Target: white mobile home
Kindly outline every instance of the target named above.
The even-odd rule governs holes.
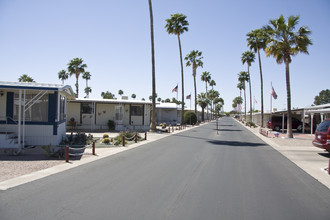
[[[149,130],[150,126],[150,120],[151,102],[145,101],[126,100],[106,99],[93,99],[86,98],[82,99],[78,99],[69,101],[68,106],[67,129],[88,130],[108,130],[108,121],[111,120],[115,122],[115,130],[119,131],[126,130]],[[71,121],[75,122],[73,127]]]
[[[23,144],[30,145],[56,145],[60,143],[66,132],[65,124],[66,120],[66,103],[67,99],[74,99],[74,94],[70,86],[29,82],[0,82],[0,133],[0,148],[21,148]],[[18,140],[6,140],[9,139],[14,139],[7,136],[10,134]]]

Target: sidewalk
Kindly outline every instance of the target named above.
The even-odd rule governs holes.
[[[307,134],[294,133],[294,138],[286,138],[286,134],[279,133],[279,137],[275,137],[274,132],[270,132],[267,137],[259,133],[259,127],[255,128],[252,128],[242,125],[246,128],[260,138],[298,166],[306,172],[324,185],[330,189],[330,176],[326,170],[325,172],[325,168],[328,168],[329,164],[330,157],[330,153],[316,147],[312,146],[312,141],[315,135]]]

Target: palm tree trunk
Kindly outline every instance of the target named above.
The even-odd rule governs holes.
[[[206,120],[208,120],[209,116],[208,115],[208,103],[206,107],[207,111],[207,115],[205,116],[207,116]],[[206,96],[208,100],[207,89],[207,81],[205,81],[206,87]]]
[[[194,110],[195,110],[196,117],[197,115],[197,94],[196,79],[196,68],[193,67],[193,71],[194,85],[195,100]]]
[[[249,85],[250,99],[250,122],[252,122],[252,98],[251,83],[251,79],[249,69],[249,63],[248,65],[248,69],[249,81]]]
[[[150,20],[150,25],[151,41],[151,45],[152,63],[152,104],[151,119],[151,123],[150,127],[151,131],[156,131],[156,93],[155,74],[155,66],[154,47],[154,36],[153,23],[153,19],[152,4],[151,0],[148,0],[149,4]]]
[[[76,96],[78,99],[79,89],[79,83],[78,85],[79,74],[76,73]]]
[[[182,52],[181,45],[180,36],[178,33],[177,37],[178,36],[179,49],[180,53],[180,57],[181,71],[182,87],[182,101],[181,116],[181,123],[185,122],[184,121],[184,80],[183,67]]]
[[[293,138],[292,127],[292,120],[291,103],[290,79],[289,66],[289,62],[287,61],[285,61],[286,73],[286,78],[287,96],[287,137],[289,138]]]
[[[264,127],[264,113],[263,98],[263,80],[262,69],[261,64],[260,51],[258,47],[258,51],[259,65],[260,73],[261,89],[261,127]]]
[[[245,82],[244,83],[244,97],[245,111],[245,118],[244,118],[246,122],[247,120],[246,116],[247,118],[246,113],[246,95]]]

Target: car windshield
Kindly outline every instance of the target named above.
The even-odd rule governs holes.
[[[330,120],[326,121],[324,121],[317,127],[317,131],[322,132],[327,132],[329,128],[330,124]]]

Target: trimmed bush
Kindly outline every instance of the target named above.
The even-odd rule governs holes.
[[[108,138],[109,138],[109,135],[107,134],[103,134],[103,139]]]
[[[248,122],[247,121],[246,126],[248,126],[256,128],[257,127],[254,122]]]
[[[186,113],[185,111],[184,118],[184,123],[187,124],[191,124],[189,125],[196,124],[197,120],[197,116],[196,116],[195,112],[191,111],[187,111]]]
[[[109,144],[110,143],[110,139],[108,138],[103,138],[101,142],[102,143]]]

